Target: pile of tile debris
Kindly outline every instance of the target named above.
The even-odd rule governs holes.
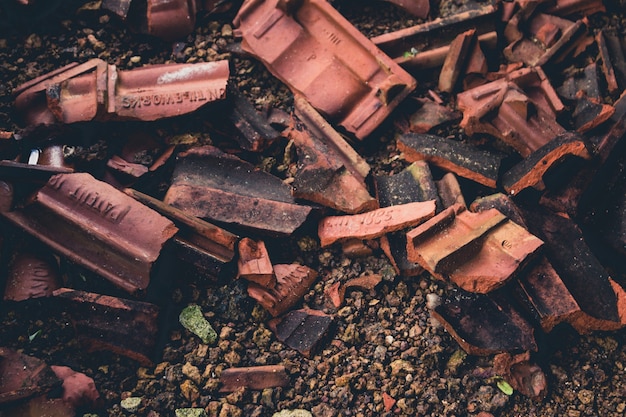
[[[522,0],[476,4],[467,11],[368,39],[324,0],[280,1],[246,0],[233,21],[242,50],[262,62],[294,95],[293,114],[261,114],[229,80],[229,62],[156,65],[121,71],[99,59],[67,66],[26,83],[15,91],[15,106],[27,127],[84,122],[149,121],[186,114],[208,106],[220,109],[223,126],[245,151],[261,152],[283,137],[297,152],[297,166],[290,184],[213,145],[184,150],[136,138],[109,160],[100,179],[65,164],[62,143],[6,154],[0,164],[3,248],[17,235],[23,243],[3,259],[8,264],[4,304],[49,296],[71,315],[78,338],[90,349],[108,349],[149,365],[156,358],[170,271],[183,264],[208,277],[248,280],[248,294],[274,317],[269,324],[278,340],[308,356],[314,351],[336,318],[298,305],[318,277],[307,265],[273,263],[262,238],[292,235],[306,223],[317,222],[321,247],[339,244],[350,257],[371,253],[373,246],[382,248],[400,277],[411,277],[425,272],[459,288],[432,312],[468,354],[496,355],[495,367],[518,391],[537,399],[546,393],[545,377],[529,356],[538,349],[534,332],[550,332],[557,324],[568,323],[580,333],[620,329],[626,324],[626,291],[612,272],[626,250],[623,148],[626,114],[626,43],[615,33],[589,31],[587,16],[605,10],[601,0]],[[415,100],[419,108],[407,117],[391,115],[402,132],[396,144],[409,166],[397,175],[372,176],[368,165],[346,140],[376,140],[377,128],[415,89],[420,71],[439,71],[439,89]],[[36,359],[0,347],[0,405],[38,396],[61,384],[64,377]],[[148,2],[148,33],[171,40],[192,31],[199,2]],[[285,385],[289,381],[282,366],[227,369],[221,376],[222,391]],[[100,294],[64,287],[59,258],[112,282],[123,294]],[[158,171],[176,157],[168,192],[161,201],[133,187],[145,175]],[[381,277],[366,276],[330,287],[325,296],[338,308],[348,287],[375,288]],[[481,185],[490,191],[467,206],[458,176]],[[430,134],[435,128],[456,123],[466,132],[463,141]],[[420,17],[428,17],[428,2],[395,1]],[[125,18],[131,1],[104,1],[102,6]],[[19,149],[16,132],[0,132],[9,150]],[[159,155],[149,166],[137,162],[135,156],[144,150]],[[201,8],[212,11],[226,3],[206,1]],[[97,394],[84,392],[74,395],[96,402]],[[71,410],[77,400],[56,399]],[[434,179],[431,166],[448,173]],[[596,229],[592,237],[580,227]],[[589,213],[601,213],[588,224]]]

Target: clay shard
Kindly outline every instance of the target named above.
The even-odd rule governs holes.
[[[70,316],[79,340],[89,351],[108,350],[135,360],[144,365],[150,366],[155,359],[155,349],[158,331],[158,318],[159,310],[157,306],[149,303],[64,288],[54,291],[54,297],[63,310],[67,312]]]
[[[510,302],[503,295],[494,293],[486,295],[482,294],[468,293],[460,290],[443,301],[431,314],[441,322],[447,330],[468,354],[477,355],[490,355],[504,352],[527,351],[537,351],[537,346],[534,336],[534,328],[518,313]]]
[[[471,29],[476,29],[479,42],[496,46],[497,36],[495,29],[496,15],[498,7],[491,5],[459,13],[443,18],[439,18],[414,26],[374,37],[370,40],[401,66],[410,70],[434,68],[442,65],[450,48],[450,44],[456,35]]]
[[[114,65],[110,65],[99,59],[94,59],[82,64],[72,64],[35,79],[16,88],[15,107],[28,125],[62,123],[72,123],[84,121],[135,120],[149,121],[176,116],[195,111],[206,104],[224,99],[229,75],[229,65],[227,60],[194,64],[174,64],[150,65],[126,71],[118,71]]]
[[[220,375],[220,392],[233,392],[242,387],[252,390],[262,390],[267,388],[284,387],[288,386],[290,380],[283,365],[267,365],[261,366],[230,368],[224,369]]]
[[[131,293],[145,290],[148,286],[153,265],[157,260],[165,243],[177,233],[177,229],[172,222],[108,184],[97,180],[87,173],[61,174],[51,177],[47,184],[35,194],[33,201],[22,209],[1,213],[9,220],[60,254],[107,279],[119,287]]]
[[[577,317],[571,323],[574,328],[581,333],[587,333],[596,330],[613,330],[621,328],[626,324],[626,293],[622,287],[615,283],[599,261],[591,251],[584,239],[582,232],[571,219],[543,210],[525,211],[525,218],[531,230],[543,238],[546,243],[545,252],[547,257],[582,311],[586,316]]]
[[[281,236],[289,235],[302,225],[311,211],[311,207],[296,204],[292,196],[291,188],[273,175],[254,169],[252,165],[233,156],[223,153],[214,147],[199,147],[180,154],[172,179],[172,183],[164,198],[164,202],[173,206],[192,216],[209,219],[213,221],[241,226],[262,233]]]
[[[456,205],[467,206],[466,202],[456,175],[452,173],[446,173],[441,179],[436,181],[437,190],[441,201],[441,207],[444,209]]]
[[[274,287],[276,284],[276,279],[272,265],[264,241],[256,241],[249,238],[242,238],[238,244],[239,257],[237,262],[238,266],[238,276],[247,280],[258,284],[265,287]]]
[[[251,282],[248,287],[248,294],[253,298],[273,316],[275,317],[280,315],[292,308],[305,294],[316,279],[318,275],[315,271],[303,265],[293,264],[278,264],[273,266],[276,277],[276,284],[272,287],[267,287]]]
[[[289,347],[296,350],[305,356],[310,357],[315,351],[320,341],[327,333],[333,323],[333,317],[317,310],[306,308],[289,312],[283,317],[272,319],[268,324],[279,340]]]
[[[472,202],[472,203],[469,207],[470,211],[475,212],[480,212],[492,209],[496,209],[514,222],[525,228],[526,227],[522,211],[520,209],[510,197],[501,193],[496,193],[488,196],[478,198]]]
[[[536,364],[531,362],[529,352],[513,355],[507,352],[495,355],[494,360],[494,372],[509,382],[514,389],[526,396],[535,400],[540,400],[544,398],[547,393],[548,386],[546,377],[541,368]]]
[[[476,30],[472,29],[457,36],[450,44],[449,50],[440,73],[438,87],[440,91],[452,93],[458,81],[466,66],[466,59],[476,40]]]
[[[195,26],[198,5],[196,0],[147,0],[146,21],[145,33],[158,37],[167,41],[171,41],[182,38],[192,32]]]
[[[430,0],[383,0],[392,3],[403,9],[414,16],[423,19],[427,18],[430,11]]]
[[[418,110],[412,113],[408,118],[409,125],[408,130],[414,133],[426,133],[438,127],[460,121],[461,117],[462,117],[460,113],[452,110],[432,100],[428,99],[418,98],[416,100],[420,106]]]
[[[383,208],[361,214],[346,216],[330,216],[321,220],[318,227],[318,233],[322,247],[328,246],[336,242],[352,238],[367,239],[372,239],[388,233],[416,225],[433,216],[435,212],[435,201],[425,201],[405,204]]]
[[[504,286],[538,250],[544,243],[520,226],[509,220],[501,213],[494,209],[478,213],[469,213],[464,206],[457,205],[449,208],[407,233],[407,247],[408,259],[418,263],[436,277],[445,281],[450,281],[469,292],[487,293]]]
[[[273,0],[269,1],[247,0],[233,21],[243,36],[242,48],[259,58],[271,72],[287,85],[293,92],[302,94],[312,105],[333,122],[337,123],[360,139],[369,135],[416,86],[415,80],[380,50],[332,7],[329,3],[323,0],[285,1]]]
[[[406,134],[399,137],[397,144],[398,148],[403,154],[403,158],[409,162],[424,160],[462,177],[470,179],[491,188],[496,188],[502,157],[498,154],[478,149],[468,144],[443,138],[438,136],[426,134]]]
[[[413,163],[396,175],[388,176],[378,176],[374,178],[377,196],[381,207],[386,207],[423,201],[435,201],[436,207],[440,208],[441,204],[435,183],[428,165],[425,161],[418,161]],[[401,230],[383,236],[380,240],[381,246],[397,273],[406,276],[415,276],[423,270],[419,264],[408,260],[406,254],[406,236]]]
[[[56,387],[61,386],[62,382],[55,374],[49,366],[39,359],[18,352],[12,349],[4,347],[0,347],[0,404],[4,404],[46,393]]]
[[[66,366],[58,366],[52,365],[51,368],[58,378],[62,379],[63,394],[62,398],[64,402],[70,405],[74,408],[84,407],[84,406],[94,408],[103,404],[99,393],[96,388],[94,380],[83,373],[77,372]]]
[[[607,89],[610,94],[614,94],[618,92],[619,88],[618,82],[616,77],[616,73],[611,60],[611,56],[609,52],[607,44],[606,39],[602,30],[600,30],[596,35],[595,39],[598,46],[601,62],[601,68],[607,83]]]
[[[4,300],[18,301],[22,301],[34,298],[47,297],[51,296],[54,290],[60,288],[61,282],[59,268],[57,263],[50,253],[40,252],[22,251],[14,256],[9,267],[7,282],[4,292]]]

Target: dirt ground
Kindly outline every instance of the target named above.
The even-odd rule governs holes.
[[[537,334],[540,349],[533,359],[543,367],[550,390],[543,401],[533,401],[516,392],[508,396],[497,387],[497,378],[492,369],[492,357],[467,356],[447,332],[429,314],[431,304],[452,289],[426,275],[408,278],[398,277],[379,249],[371,257],[352,259],[343,255],[339,247],[320,248],[314,225],[305,227],[289,239],[266,239],[274,263],[300,262],[318,271],[319,279],[303,299],[303,305],[335,314],[335,326],[312,357],[307,358],[281,344],[267,327],[268,314],[248,297],[243,282],[229,279],[218,282],[183,272],[172,275],[171,305],[176,312],[191,303],[198,303],[219,335],[217,344],[208,346],[173,320],[164,332],[163,357],[154,366],[142,367],[130,359],[107,352],[86,353],[76,341],[66,313],[41,300],[0,304],[0,346],[18,348],[51,364],[67,365],[92,377],[106,403],[100,410],[80,410],[78,416],[174,416],[176,408],[204,407],[210,416],[270,416],[279,410],[304,409],[316,416],[474,416],[485,411],[497,416],[622,416],[626,411],[626,333],[622,331],[581,336],[565,325],[546,335]],[[237,7],[221,14],[199,14],[195,32],[179,42],[170,43],[129,31],[127,25],[100,9],[100,3],[71,0],[40,19],[4,13],[0,20],[0,130],[19,131],[18,119],[12,107],[12,91],[22,83],[67,64],[98,57],[124,70],[155,63],[194,62],[230,59],[233,80],[258,108],[276,107],[291,111],[291,92],[268,73],[258,61],[232,53],[234,43],[232,21]],[[105,158],[116,153],[131,132],[148,132],[161,140],[185,143],[182,148],[211,142],[224,149],[237,149],[235,143],[214,133],[206,121],[211,110],[202,110],[190,116],[150,123],[89,123],[55,129],[49,139],[64,142],[68,159],[79,170],[101,175]],[[331,3],[368,36],[419,23],[387,2],[336,0]],[[285,364],[292,383],[287,387],[225,394],[219,392],[219,374],[225,367]],[[397,172],[406,165],[395,146],[393,125],[389,122],[379,134],[355,146],[371,165],[375,174]],[[374,291],[348,291],[344,306],[337,310],[327,305],[322,292],[332,284],[366,274],[382,274],[383,281]],[[239,156],[284,179],[290,175],[283,162],[290,157],[284,140],[261,154],[238,152]],[[591,18],[591,28],[612,27],[626,35],[624,4],[607,0],[608,12]],[[62,263],[69,285],[105,291],[110,289],[97,278],[66,262]],[[168,169],[144,185],[157,195],[166,191]],[[131,396],[143,399],[137,413],[121,409],[120,400]],[[415,96],[425,95],[437,74],[423,73]],[[4,254],[21,241],[21,235],[5,228]],[[487,191],[467,184],[468,200]],[[390,410],[385,409],[383,393],[397,400]],[[444,5],[452,9],[463,1],[447,1]],[[444,134],[460,134],[453,126]]]

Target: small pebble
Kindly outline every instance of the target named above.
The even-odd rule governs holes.
[[[141,397],[129,397],[122,400],[121,399],[120,405],[124,410],[130,413],[133,413],[137,412],[142,401]]]

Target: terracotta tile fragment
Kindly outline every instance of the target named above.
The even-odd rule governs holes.
[[[289,235],[302,225],[311,211],[310,207],[296,204],[291,194],[291,188],[273,175],[254,169],[252,165],[233,156],[224,153],[213,147],[198,147],[179,154],[171,185],[164,198],[164,202],[178,208],[189,215],[224,223],[234,224],[266,234],[279,235]]]
[[[437,189],[441,202],[442,209],[454,206],[455,205],[460,205],[466,207],[467,205],[457,178],[453,173],[446,173],[440,180],[436,181]]]
[[[182,38],[192,32],[195,26],[197,9],[197,2],[193,0],[147,0],[146,19],[146,33],[158,37],[167,41],[171,41]]]
[[[150,170],[144,165],[136,163],[131,163],[116,155],[113,155],[107,162],[107,167],[120,173],[125,174],[136,179],[147,173]]]
[[[233,21],[243,36],[242,48],[260,59],[271,72],[289,86],[292,91],[302,94],[312,105],[333,122],[337,123],[361,139],[369,135],[416,86],[416,81],[380,50],[330,5],[325,0],[307,0],[300,2],[270,1],[246,1]]]
[[[364,242],[359,239],[352,239],[342,242],[342,251],[344,255],[350,258],[360,258],[370,256],[373,254],[373,249],[368,244]]]
[[[289,139],[293,140],[296,147],[298,158],[297,170],[293,184],[294,190],[294,197],[314,202],[346,213],[353,214],[378,208],[378,202],[370,195],[362,176],[347,167],[333,147],[327,145],[328,141],[321,140],[310,131],[303,124],[296,124],[288,133]]]
[[[272,287],[267,287],[251,282],[248,287],[248,294],[253,298],[273,316],[278,316],[292,308],[306,294],[318,275],[315,271],[303,265],[293,264],[278,264],[273,266],[276,277],[276,285]]]
[[[410,162],[424,160],[462,177],[470,179],[491,188],[495,189],[502,156],[491,152],[484,151],[462,142],[446,139],[438,136],[425,134],[406,134],[399,137],[397,143],[398,149],[402,151],[404,159]]]
[[[146,289],[149,283],[152,267],[159,257],[162,247],[178,230],[172,222],[120,191],[107,184],[97,180],[87,173],[59,174],[51,177],[47,184],[37,192],[32,202],[22,209],[1,213],[9,220],[44,243],[56,252],[76,263],[100,275],[126,291],[133,293]]]
[[[488,65],[487,58],[481,48],[480,42],[473,42],[473,45],[468,55],[466,68],[465,69],[463,80],[463,90],[467,90],[486,83],[486,77],[488,70]]]
[[[328,246],[336,242],[352,238],[367,239],[372,239],[388,233],[416,225],[433,216],[435,212],[435,201],[430,201],[405,204],[383,208],[361,214],[346,216],[330,216],[321,220],[318,227],[318,233],[322,247]]]
[[[585,133],[597,127],[608,120],[609,120],[615,111],[613,106],[596,102],[581,95],[581,97],[577,100],[576,107],[572,114],[574,121],[574,126],[578,132]]]
[[[592,252],[585,241],[582,232],[572,220],[563,216],[550,213],[546,210],[537,209],[533,211],[526,211],[525,216],[531,230],[541,236],[545,243],[546,256],[585,315],[574,319],[571,323],[576,330],[582,333],[586,333],[596,330],[613,330],[621,328],[626,324],[626,293],[619,285],[615,286],[613,281],[608,273]]]
[[[440,91],[452,93],[460,76],[463,72],[466,66],[466,59],[476,40],[476,30],[472,29],[458,35],[450,44],[449,50],[440,73],[438,87]]]
[[[549,5],[545,12],[563,16],[567,16],[575,14],[580,14],[588,16],[600,12],[607,11],[602,0],[556,0],[553,5]]]
[[[433,310],[431,314],[441,322],[447,330],[468,354],[477,355],[488,355],[505,352],[526,351],[536,351],[537,347],[534,336],[534,329],[511,304],[507,299],[499,294],[475,294],[458,291]]]
[[[513,388],[524,395],[535,400],[541,400],[546,396],[548,387],[547,383],[547,379],[541,368],[530,360],[530,353],[526,352],[515,355],[505,352],[496,355],[494,358],[494,372],[510,383]]]
[[[54,291],[54,297],[62,309],[70,316],[79,340],[90,351],[108,350],[135,360],[144,365],[150,366],[155,359],[155,349],[158,330],[158,317],[159,311],[158,306],[148,303],[64,288]]]
[[[433,129],[438,127],[460,121],[461,117],[461,113],[451,110],[447,107],[437,103],[429,99],[417,98],[416,101],[420,107],[408,116],[409,129],[403,129],[405,132],[408,131],[416,133],[427,133]]]
[[[603,33],[608,51],[608,55],[615,72],[618,83],[618,85],[622,87],[626,86],[626,44],[621,37],[620,37],[615,33],[609,31],[603,32]]]
[[[481,44],[488,44],[494,47],[497,41],[497,35],[495,29],[496,15],[498,8],[492,5],[488,5],[480,8],[459,13],[443,18],[439,18],[414,26],[374,37],[370,40],[406,69],[422,69],[435,68],[442,65],[450,49],[450,42],[459,34],[471,29],[476,29],[476,34]]]
[[[526,227],[522,212],[512,199],[507,195],[500,193],[496,193],[488,196],[478,198],[472,202],[472,203],[469,207],[470,211],[475,212],[480,212],[491,209],[496,209],[508,218],[526,229]]]
[[[428,16],[430,11],[430,0],[383,0],[394,4],[403,9],[414,16],[425,20]]]
[[[59,386],[63,383],[54,373],[51,368],[39,359],[18,352],[12,349],[4,347],[0,347],[0,404],[5,404],[37,395],[46,393],[55,387]]]
[[[596,42],[598,46],[599,54],[601,61],[601,68],[607,83],[607,89],[610,94],[614,94],[618,92],[619,87],[614,68],[611,60],[611,56],[608,49],[606,39],[602,30],[599,30],[595,37]]]
[[[494,209],[478,213],[470,213],[463,206],[457,205],[449,208],[407,233],[407,247],[408,259],[418,263],[436,277],[445,281],[450,281],[468,292],[487,293],[502,286],[514,276],[526,261],[527,262],[544,243],[520,226],[509,220],[501,213]]]
[[[149,65],[131,70],[121,71],[99,59],[94,59],[82,64],[71,64],[24,84],[16,89],[15,107],[28,125],[62,123],[71,123],[83,121],[136,120],[149,121],[189,113],[207,104],[224,98],[229,74],[229,64],[226,60],[206,63]]]
[[[306,357],[310,357],[316,350],[319,343],[328,332],[333,322],[333,317],[322,312],[322,311],[307,308],[291,311],[284,316],[279,318],[272,319],[268,324],[279,340],[289,347],[296,350]]]
[[[64,402],[75,408],[83,407],[94,408],[102,405],[102,401],[99,393],[96,388],[94,380],[83,373],[77,372],[66,366],[58,366],[52,365],[51,368],[58,378],[62,379],[63,394],[62,398]]]
[[[396,403],[396,400],[391,396],[385,392],[384,391],[382,395],[383,399],[383,404],[386,412],[388,412],[392,411]]]
[[[579,320],[584,314],[556,271],[544,255],[536,265],[520,276],[517,282],[522,303],[529,307],[529,311],[538,321],[543,331],[548,333],[558,324],[564,322],[574,322]]]
[[[272,265],[264,241],[256,241],[249,238],[242,238],[239,242],[238,248],[239,256],[237,263],[238,267],[238,277],[254,282],[264,287],[274,287],[276,284],[276,279]]]
[[[61,282],[58,264],[52,255],[44,251],[23,251],[16,254],[9,265],[7,281],[4,291],[4,300],[18,301],[22,301],[33,298],[46,297],[51,296],[53,291],[61,287]]]
[[[391,176],[375,176],[374,181],[378,199],[381,207],[386,207],[415,202],[434,200],[437,209],[441,209],[441,202],[428,164],[423,161],[416,161],[399,173]],[[386,234],[380,238],[381,247],[398,274],[405,276],[416,276],[424,270],[418,264],[408,260],[406,254],[406,240],[405,233],[400,231]]]
[[[585,159],[589,159],[590,155],[584,137],[574,132],[566,132],[563,134],[559,135],[506,172],[502,176],[502,185],[505,190],[513,195],[528,187],[543,188],[543,184],[542,180],[545,173],[553,166],[564,159],[567,156],[576,156]]]
[[[219,392],[233,392],[242,387],[247,389],[260,391],[267,388],[284,387],[288,386],[290,382],[289,378],[283,365],[267,365],[263,366],[259,366],[232,368],[223,369],[219,379],[221,386]]]

